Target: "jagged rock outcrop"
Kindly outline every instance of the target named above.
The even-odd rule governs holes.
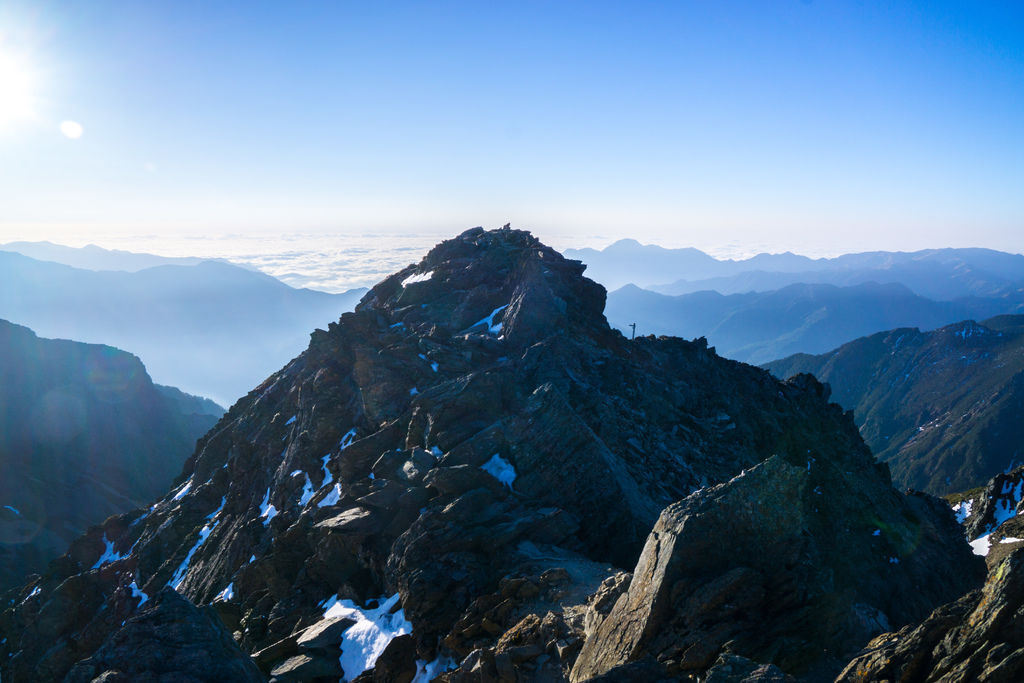
[[[948,498],[953,502],[953,509],[975,554],[984,557],[990,570],[997,565],[1009,554],[1024,544],[1024,517],[1019,513],[1024,512],[1024,466],[998,474],[988,481],[986,485]]]
[[[975,568],[956,546],[963,543],[946,507],[891,490],[886,467],[875,464],[848,414],[827,402],[827,389],[806,375],[781,383],[762,370],[720,358],[703,341],[643,337],[631,342],[609,327],[602,313],[605,290],[582,276],[583,269],[522,231],[473,229],[434,248],[424,259],[377,284],[351,314],[312,334],[309,349],[233,406],[219,425],[202,440],[174,490],[150,508],[109,520],[83,537],[37,581],[25,586],[0,618],[0,672],[5,682],[59,677],[98,650],[133,609],[131,585],[152,595],[168,584],[196,605],[210,605],[265,675],[294,680],[313,670],[363,680],[407,676],[412,652],[418,677],[456,681],[565,680],[588,637],[610,629],[636,561],[663,509],[681,499],[698,502],[769,458],[811,471],[796,477],[795,522],[779,528],[781,540],[824,534],[850,539],[852,552],[884,551],[932,558],[936,579],[915,595],[870,599],[898,626],[970,587]],[[643,680],[648,672],[676,676],[658,649],[605,673],[603,680]],[[744,553],[742,543],[730,549],[731,528],[697,520],[685,528],[703,530],[723,569]],[[715,645],[704,668],[774,675],[774,669]],[[801,540],[801,552],[818,551],[832,571],[841,553],[839,541]],[[895,585],[918,579],[913,560],[887,566]],[[858,596],[861,585],[837,569],[832,588],[842,596]],[[761,647],[751,653],[788,662],[782,655]],[[833,496],[820,515],[807,506]],[[785,588],[804,591],[799,573]],[[936,540],[945,542],[945,555],[934,555]]]
[[[847,666],[838,680],[847,683],[889,680],[907,683],[938,681],[953,683],[981,681],[1008,682],[1024,680],[1024,632],[1021,628],[1021,615],[1024,611],[1024,548],[1014,551],[1000,562],[990,574],[984,587],[937,609],[920,624],[908,626],[895,633],[887,633],[873,640],[862,653]]]

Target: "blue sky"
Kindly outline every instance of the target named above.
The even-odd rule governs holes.
[[[760,248],[810,253],[971,245],[1024,251],[1024,6],[1020,3],[864,2],[520,2],[313,3],[4,3],[0,8],[0,50],[31,75],[32,116],[0,117],[0,237],[34,239],[113,231],[160,233],[311,231],[453,232],[472,225],[512,224],[587,240],[628,236],[672,245],[755,244]],[[58,128],[67,119],[82,125],[82,137],[69,140]]]

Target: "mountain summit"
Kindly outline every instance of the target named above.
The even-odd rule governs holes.
[[[308,349],[235,404],[198,446],[173,490],[150,508],[110,519],[78,540],[44,575],[8,596],[11,606],[0,615],[0,673],[5,681],[174,677],[297,680],[586,680],[609,673],[630,681],[702,676],[747,668],[816,678],[838,671],[873,635],[924,618],[930,610],[980,584],[984,563],[972,555],[949,509],[933,497],[899,494],[864,445],[849,414],[827,401],[827,389],[805,374],[781,383],[763,370],[720,358],[702,339],[624,338],[604,318],[605,289],[582,276],[584,265],[564,258],[524,231],[475,229],[448,241],[370,290],[353,312],[312,335]],[[222,668],[209,669],[209,641]]]

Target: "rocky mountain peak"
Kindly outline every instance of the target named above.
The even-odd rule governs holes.
[[[489,231],[476,227],[434,247],[420,263],[408,267],[387,278],[368,292],[358,306],[357,311],[378,311],[390,324],[438,334],[499,337],[514,345],[527,345],[555,333],[585,333],[607,337],[611,331],[603,315],[606,292],[603,287],[581,276],[586,266],[577,261],[568,260],[527,232],[506,227]]]
[[[112,643],[132,642],[131,615],[173,602],[148,600],[169,586],[195,604],[213,607],[240,650],[277,682],[323,678],[409,680],[415,672],[452,681],[587,679],[645,657],[664,675],[703,675],[722,655],[770,659],[797,672],[838,666],[835,659],[891,625],[900,626],[976,584],[979,571],[948,507],[898,493],[862,442],[850,415],[827,401],[828,389],[806,374],[780,383],[763,370],[721,358],[704,341],[646,337],[629,341],[609,328],[602,314],[604,289],[583,277],[583,265],[565,259],[524,231],[474,229],[439,245],[423,259],[374,286],[355,311],[313,334],[307,350],[235,404],[198,446],[174,489],[150,508],[110,520],[86,535],[46,575],[19,590],[0,617],[0,673],[5,681],[57,678],[87,658],[96,676],[117,668]],[[711,634],[700,629],[714,605],[694,606],[687,585],[699,592],[724,570],[750,599]],[[699,656],[647,635],[659,630],[704,642]],[[625,646],[602,656],[584,641],[609,642],[620,637]],[[757,534],[733,534],[739,521],[760,516]],[[800,656],[785,658],[773,638],[788,639]],[[766,638],[741,638],[755,623]],[[811,624],[823,637],[803,632],[793,624]],[[687,557],[687,546],[709,551]]]

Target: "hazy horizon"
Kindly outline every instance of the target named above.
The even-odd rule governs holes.
[[[25,238],[0,230],[0,246],[10,242],[46,242],[78,248],[93,245],[106,249],[152,254],[167,257],[193,257],[228,260],[238,264],[253,267],[294,287],[305,287],[333,293],[340,293],[354,288],[371,286],[408,264],[418,262],[437,242],[452,238],[472,225],[446,233],[426,234],[404,233],[312,233],[192,235],[142,235],[98,233],[83,237],[61,233],[51,233],[49,238]],[[804,252],[789,250],[772,251],[769,244],[697,245],[681,239],[665,243],[637,239],[642,244],[669,248],[695,247],[719,260],[741,260],[760,254],[787,251],[812,258],[831,258],[847,253],[870,251],[916,251],[920,249],[896,249]],[[594,235],[582,237],[576,235],[535,233],[542,241],[559,250],[589,248],[601,250],[622,239],[635,239],[628,235]],[[950,245],[930,245],[921,249],[941,249]],[[999,250],[1011,253],[1024,253],[1020,251]]]

